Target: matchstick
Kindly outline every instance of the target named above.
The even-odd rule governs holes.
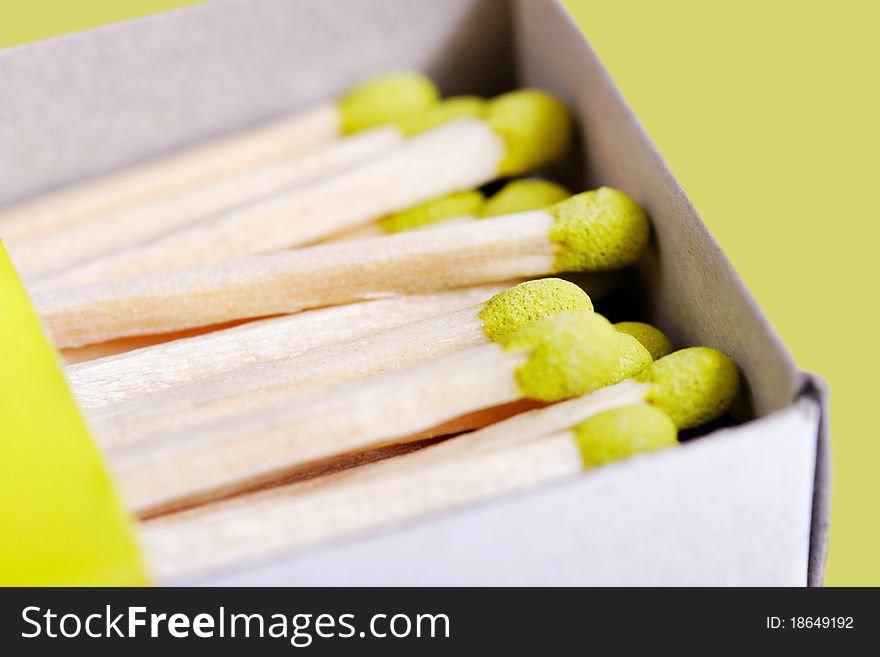
[[[375,128],[334,142],[325,148],[222,177],[86,219],[47,234],[27,239],[11,240],[8,245],[20,275],[26,279],[30,289],[77,285],[101,278],[100,270],[89,264],[90,260],[115,249],[136,245],[185,225],[235,209],[350,168],[367,160],[389,152],[403,141],[403,135],[392,126]]]
[[[510,285],[503,284],[452,290],[435,294],[401,296],[321,309],[288,316],[274,317],[200,335],[176,340],[115,356],[66,367],[67,381],[81,408],[95,409],[136,399],[185,383],[194,384],[249,366],[292,356],[321,346],[351,340],[394,327],[462,309],[480,303],[505,290]]]
[[[197,336],[238,326],[249,321],[243,320],[224,323],[218,325],[198,327],[173,332],[129,337],[67,349],[62,349],[59,353],[63,364],[71,366],[86,362],[107,358],[173,341]]]
[[[486,101],[473,97],[460,97],[437,102],[423,114],[396,125],[377,127],[335,142],[325,148],[222,178],[144,203],[126,207],[119,211],[103,214],[51,234],[10,244],[10,249],[20,274],[28,279],[30,290],[83,284],[118,276],[118,266],[111,263],[124,261],[123,272],[133,267],[127,248],[138,250],[150,239],[156,239],[202,220],[208,223],[220,219],[223,212],[248,212],[250,205],[352,169],[357,165],[390,153],[417,129],[434,127],[432,123],[467,116],[484,117]]]
[[[308,546],[332,539],[336,540],[506,494],[518,492],[572,476],[601,465],[676,444],[677,424],[664,409],[678,407],[677,417],[692,428],[721,416],[730,406],[738,388],[736,368],[723,354],[703,348],[683,350],[664,360],[663,385],[626,381],[583,397],[524,414],[427,449],[316,480],[316,485],[293,484],[245,495],[141,523],[139,533],[152,573],[161,580],[191,576],[225,566]],[[687,397],[666,397],[663,405],[644,404],[644,398],[652,388],[693,390]]]
[[[638,344],[631,336],[616,332],[604,318],[587,312],[563,313],[528,324],[498,344],[480,346],[411,367],[362,380],[335,385],[305,396],[302,400],[206,427],[136,444],[108,455],[121,491],[131,508],[139,513],[150,513],[185,500],[208,498],[338,455],[402,441],[408,436],[469,413],[525,399],[550,402],[577,396],[609,384],[617,371],[625,339]],[[644,365],[651,362],[646,350]]]
[[[533,410],[523,408],[490,426],[464,422],[479,430],[446,442],[442,449],[428,450],[404,460],[397,459],[316,479],[294,478],[297,487],[285,485],[284,496],[290,495],[304,489],[329,486],[393,474],[397,470],[420,466],[440,459],[464,457],[473,450],[512,444],[517,436],[533,436],[554,433],[599,413],[622,406],[644,403],[658,404],[668,409],[676,409],[675,397],[663,392],[677,387],[691,387],[707,399],[735,397],[738,384],[738,375],[731,361],[715,350],[700,348],[684,349],[657,366],[659,385],[634,381],[629,377],[646,369],[644,355],[640,356],[638,347],[624,338],[621,351],[623,357],[609,379],[609,385],[586,395]],[[679,418],[688,429],[707,421],[710,414],[690,413]],[[452,428],[461,428],[460,419],[446,426]],[[645,401],[651,391],[656,390],[651,401]],[[215,504],[210,503],[201,507],[208,510]],[[448,431],[434,435],[447,435],[456,431]]]
[[[323,102],[293,115],[238,134],[207,142],[137,166],[43,196],[0,213],[0,237],[13,241],[42,235],[75,223],[87,217],[115,210],[137,201],[173,192],[195,184],[308,151],[339,136],[397,120],[422,111],[437,100],[439,94],[432,82],[420,74],[403,72],[379,76],[355,87],[336,101]]]
[[[497,294],[484,303],[403,325],[399,325],[352,340],[331,343],[293,355],[238,368],[210,378],[203,377],[150,394],[131,395],[126,403],[107,403],[106,392],[100,412],[90,415],[92,429],[103,447],[113,447],[164,434],[194,429],[286,403],[294,403],[302,392],[408,367],[489,342],[498,342],[526,324],[561,312],[592,311],[591,298],[577,286],[561,279],[543,279],[522,283]],[[74,383],[73,388],[79,400],[96,398],[102,392]],[[137,387],[141,375],[138,371],[131,383]]]
[[[406,440],[338,455],[312,463],[304,467],[280,475],[258,480],[223,491],[218,495],[205,498],[189,498],[139,514],[138,519],[145,520],[229,499],[256,491],[269,489],[277,486],[296,485],[304,489],[322,485],[325,479],[371,463],[381,461],[396,455],[415,452],[429,445],[447,441],[451,438],[472,432],[503,421],[522,413],[541,407],[541,403],[528,400],[520,400],[510,404],[481,410],[406,437]]]
[[[614,271],[634,262],[647,245],[650,225],[643,210],[622,192],[604,187],[596,191],[578,194],[549,208],[424,231],[411,231],[369,240],[342,242],[247,258],[213,265],[63,290],[38,292],[31,299],[58,347],[74,347],[128,336],[167,332],[240,319],[286,313],[355,301],[392,293],[419,293],[569,271]]]
[[[339,241],[349,239],[362,239],[457,222],[473,221],[478,219],[541,209],[557,203],[570,196],[571,192],[559,184],[539,179],[524,179],[510,182],[487,200],[480,191],[462,192],[435,199],[404,211],[387,216],[372,224],[338,235],[327,241]]]
[[[533,89],[500,96],[489,103],[487,119],[461,118],[414,136],[385,156],[320,181],[216,217],[210,217],[155,238],[147,244],[119,250],[87,264],[89,280],[107,280],[210,263],[312,243],[438,196],[474,188],[503,175],[515,175],[544,165],[561,157],[570,145],[571,120],[565,107],[555,98]]]
[[[460,462],[443,462],[359,487],[343,486],[287,499],[282,503],[271,497],[249,500],[246,508],[224,507],[207,516],[167,516],[141,525],[139,535],[152,576],[160,581],[196,575],[230,565],[334,539],[349,537],[386,524],[400,523],[414,516],[425,515],[536,487],[542,484],[574,476],[582,471],[574,432],[565,432],[523,442],[506,450],[478,453]],[[637,436],[642,444],[652,443],[661,426],[655,415],[664,416],[661,411],[648,407],[635,407],[652,417],[652,434]],[[667,418],[662,435],[665,441],[656,440],[658,449],[676,440]],[[259,540],[243,540],[242,536],[260,536]],[[209,537],[221,540],[209,546]]]
[[[641,363],[629,363],[617,371],[609,380],[618,382],[580,397],[520,414],[444,444],[442,448],[427,450],[404,460],[396,459],[309,482],[309,489],[388,476],[400,471],[445,459],[466,457],[474,451],[507,446],[515,442],[517,436],[548,435],[609,410],[627,406],[646,404],[659,408],[682,429],[692,429],[713,421],[728,411],[738,393],[740,384],[737,368],[731,359],[719,351],[705,347],[692,347],[671,352],[643,369]],[[630,344],[629,355],[637,354]],[[662,336],[658,330],[650,327],[653,331]]]

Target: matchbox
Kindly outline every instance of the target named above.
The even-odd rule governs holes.
[[[488,96],[518,86],[537,86],[555,93],[572,107],[580,129],[580,152],[552,173],[578,190],[610,185],[624,190],[647,209],[655,229],[650,251],[629,274],[628,292],[610,302],[629,315],[612,319],[644,319],[661,327],[679,347],[698,343],[722,350],[737,362],[745,384],[732,423],[674,449],[613,465],[558,484],[336,543],[323,545],[185,583],[210,584],[535,585],[817,585],[822,583],[827,535],[830,462],[826,387],[817,377],[799,371],[592,51],[560,3],[550,0],[299,0],[220,0],[210,3],[0,53],[0,135],[0,206],[190,144],[256,124],[329,96],[378,71],[403,67],[423,70],[439,83],[445,94],[476,93]]]

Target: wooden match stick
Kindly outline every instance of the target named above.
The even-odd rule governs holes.
[[[401,454],[414,452],[434,444],[495,424],[544,405],[530,400],[520,400],[509,404],[480,410],[408,436],[404,440],[339,455],[318,461],[301,468],[275,476],[253,481],[240,487],[231,488],[215,496],[185,499],[147,512],[138,516],[139,520],[146,520],[254,492],[279,486],[295,484],[304,488],[317,486],[327,477]]]
[[[217,262],[251,254],[265,253],[314,242],[444,194],[473,188],[504,175],[517,174],[544,165],[562,156],[570,145],[571,121],[566,108],[552,96],[536,91],[517,91],[490,102],[487,119],[465,118],[455,120],[406,140],[400,147],[383,157],[320,181],[225,214],[192,223],[185,228],[161,235],[147,245],[120,250],[88,264],[90,280],[105,280]]]
[[[394,327],[462,309],[484,301],[508,288],[506,284],[452,290],[435,294],[403,296],[333,307],[256,321],[206,334],[181,339],[111,357],[66,367],[68,383],[82,409],[95,409],[132,400],[185,383],[196,383],[249,366],[292,356],[322,346],[355,339]]]
[[[576,285],[560,279],[543,279],[519,284],[478,305],[391,328],[348,341],[335,342],[290,356],[239,368],[211,378],[200,378],[153,393],[134,396],[129,402],[104,404],[100,412],[90,414],[91,425],[101,444],[106,447],[126,445],[138,440],[215,424],[224,418],[233,418],[286,403],[295,403],[302,392],[408,367],[482,344],[501,341],[514,331],[532,322],[561,312],[592,311],[592,304],[587,294]],[[74,386],[79,398],[96,396],[97,392]]]
[[[463,415],[523,399],[549,402],[577,396],[608,384],[618,367],[624,338],[634,341],[630,336],[616,332],[604,318],[585,311],[555,315],[532,323],[510,335],[503,343],[476,347],[406,369],[326,388],[296,403],[283,404],[272,409],[157,440],[135,444],[108,455],[123,495],[132,509],[142,514],[185,500],[212,496],[334,456],[401,441],[408,436]]]
[[[152,572],[161,580],[190,576],[224,566],[333,539],[337,540],[428,514],[440,512],[579,474],[584,470],[675,444],[678,426],[665,409],[677,409],[676,417],[692,428],[726,413],[739,388],[736,368],[723,354],[703,348],[684,350],[655,363],[662,370],[651,383],[627,381],[577,399],[533,411],[427,449],[316,480],[314,485],[293,484],[238,497],[142,523],[139,532]],[[693,391],[685,397],[658,393],[653,389]],[[654,403],[644,403],[653,392]]]
[[[107,358],[134,351],[200,335],[235,327],[248,322],[248,320],[240,320],[217,325],[197,327],[173,332],[129,337],[67,349],[62,349],[59,354],[64,365],[71,366],[86,362]]]
[[[570,271],[611,271],[635,262],[648,243],[649,223],[642,209],[623,193],[606,187],[576,195],[549,208],[424,231],[411,231],[369,240],[334,243],[173,272],[34,294],[33,303],[58,347],[73,347],[134,335],[161,333],[240,319],[286,313],[354,301],[391,293],[418,293]]]
[[[31,238],[10,241],[9,247],[20,275],[26,278],[31,289],[75,285],[100,280],[104,268],[90,264],[89,260],[116,249],[139,245],[150,239],[199,220],[213,217],[219,213],[245,207],[249,204],[351,168],[367,159],[383,155],[402,143],[404,137],[396,128],[386,126],[372,129],[335,142],[324,148],[209,181],[86,219],[47,234]]]
[[[691,347],[668,353],[644,368],[640,362],[623,363],[610,379],[618,382],[580,397],[523,413],[454,440],[447,441],[441,449],[426,450],[405,460],[394,459],[308,482],[309,489],[377,478],[445,459],[466,457],[475,450],[492,449],[516,443],[517,436],[529,437],[550,434],[609,410],[627,406],[646,404],[658,407],[682,429],[692,429],[717,419],[730,408],[739,391],[739,376],[734,362],[719,351],[704,347]],[[624,344],[630,359],[638,353],[630,345]],[[650,327],[655,334],[664,335],[657,329]]]
[[[384,217],[376,222],[338,235],[327,241],[340,241],[350,239],[361,239],[456,222],[465,222],[485,218],[545,208],[571,196],[571,192],[559,184],[539,179],[513,180],[487,200],[480,191],[462,192],[432,200],[410,209]]]
[[[336,101],[323,102],[291,116],[238,134],[201,144],[165,157],[47,195],[0,213],[0,237],[13,241],[45,234],[75,223],[86,217],[115,210],[137,201],[166,194],[202,182],[307,151],[342,135],[394,121],[422,111],[437,100],[439,94],[431,81],[417,73],[397,73],[377,77],[355,87]]]
[[[674,413],[687,429],[709,421],[711,413],[724,406],[724,402],[719,402],[714,411],[703,412],[703,405],[683,414],[675,410],[680,407],[675,395],[666,391],[690,386],[707,399],[735,397],[739,377],[731,362],[718,352],[701,348],[684,349],[660,363],[652,363],[656,376],[646,373],[642,374],[642,381],[635,381],[629,377],[646,369],[644,355],[640,358],[638,348],[624,339],[621,361],[609,379],[609,385],[586,395],[519,414],[445,443],[442,449],[426,450],[405,460],[396,459],[318,479],[296,480],[296,486],[284,486],[283,495],[287,496],[303,489],[337,485],[340,481],[347,483],[356,478],[358,482],[452,457],[461,458],[474,450],[512,444],[518,436],[532,437],[560,431],[582,420],[611,409],[634,404],[649,403],[660,405],[667,413]],[[214,502],[201,507],[210,511]],[[651,401],[646,399],[653,390]]]
[[[335,142],[322,149],[215,180],[177,193],[99,216],[45,236],[13,243],[11,250],[19,273],[27,278],[30,290],[78,285],[115,277],[123,272],[136,273],[128,249],[141,250],[150,239],[159,239],[198,222],[222,221],[223,212],[249,212],[250,205],[320,180],[353,169],[357,165],[389,153],[418,131],[461,116],[485,116],[487,102],[477,97],[459,97],[438,102],[423,113],[393,125],[377,127]]]
[[[517,312],[512,301],[524,295],[500,294],[477,313],[464,311],[383,332],[362,339],[314,349],[284,361],[243,368],[225,377],[203,380],[193,385],[183,385],[125,403],[105,406],[90,415],[90,423],[97,440],[105,450],[123,449],[135,443],[167,440],[169,434],[180,435],[246,414],[251,415],[284,404],[308,403],[307,391],[414,365],[489,339],[495,341],[503,338],[492,325],[510,325],[510,330],[550,313],[575,309],[586,302],[583,296],[563,289],[553,296],[557,298],[531,313]],[[447,423],[413,435],[406,439],[424,439],[478,429],[503,417],[524,410],[519,405],[499,413],[476,413],[459,422]],[[633,337],[627,336],[618,353],[618,364],[608,382],[620,380],[643,369],[650,363],[649,351]],[[656,342],[648,329],[668,341],[662,333],[647,324],[641,334]],[[461,319],[465,331],[455,335],[450,332]],[[468,326],[476,327],[476,313],[483,330],[466,331]],[[545,288],[535,296],[547,296],[550,291]],[[495,317],[487,333],[487,317]],[[534,299],[525,303],[536,306]]]
[[[348,537],[371,529],[537,487],[542,484],[574,476],[585,469],[578,450],[578,432],[571,431],[526,440],[505,450],[484,451],[457,462],[446,461],[360,486],[341,486],[295,496],[280,502],[272,497],[248,499],[247,507],[224,506],[207,515],[175,515],[142,524],[139,535],[152,576],[161,581],[190,576],[281,552],[306,547],[323,541]],[[647,406],[630,407],[651,430],[649,434],[638,434],[628,442],[658,448],[676,443],[675,427],[661,411]],[[588,420],[582,427],[588,431],[592,423]],[[219,538],[219,542],[209,545],[209,540]],[[608,411],[610,417],[621,411]]]

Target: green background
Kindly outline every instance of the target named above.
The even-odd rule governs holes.
[[[186,0],[1,0],[0,5],[0,47],[8,47],[82,30],[181,7],[196,3]]]
[[[880,4],[865,0],[839,0],[835,2],[743,0],[737,3],[713,3],[694,0],[567,0],[572,12],[702,215],[802,367],[821,373],[831,383],[834,462],[833,514],[827,581],[829,585],[880,585],[880,474],[880,433],[874,413],[880,406],[873,398],[879,387],[872,379],[880,367],[874,330],[878,328],[878,266],[880,238],[878,202],[880,96],[877,83],[880,42],[875,33],[880,15]],[[29,0],[0,3],[0,48],[190,4],[180,0]]]

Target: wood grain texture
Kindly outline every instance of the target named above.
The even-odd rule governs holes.
[[[250,370],[257,364],[284,359],[326,345],[352,340],[391,328],[478,304],[509,287],[512,283],[468,288],[425,295],[407,295],[304,312],[297,314],[260,320],[200,335],[170,341],[118,355],[68,367],[66,371],[68,382],[82,408],[91,409],[123,406],[127,403],[149,397],[162,403],[154,393],[188,384],[197,389],[202,389],[202,383],[242,369]],[[178,392],[165,399],[171,406],[151,404],[151,414],[155,414],[157,408],[170,411]]]
[[[578,474],[580,470],[579,454],[570,433],[562,433],[530,441],[503,451],[487,451],[457,462],[441,462],[425,468],[374,481],[362,486],[340,486],[289,499],[286,504],[254,502],[245,510],[226,513],[222,521],[158,524],[141,527],[141,541],[151,574],[159,580],[197,574],[206,570],[320,542],[431,513],[534,487],[543,483]]]
[[[386,126],[334,141],[303,154],[297,153],[282,160],[238,172],[112,212],[104,213],[61,230],[29,240],[15,241],[13,249],[21,274],[27,278],[31,289],[66,287],[115,278],[133,271],[130,250],[146,248],[151,240],[159,240],[200,220],[220,220],[224,213],[244,211],[251,205],[344,171],[389,152],[403,141],[403,135],[394,128]]]
[[[75,347],[122,337],[160,333],[252,317],[259,317],[394,295],[432,292],[453,288],[542,275],[553,272],[555,247],[547,236],[554,218],[540,210],[423,231],[416,231],[361,241],[350,241],[298,249],[177,271],[73,288],[34,293],[32,300],[57,347]]]
[[[220,492],[341,454],[391,443],[472,412],[522,399],[514,372],[528,357],[524,352],[506,352],[492,343],[417,366],[329,388],[290,404],[216,424],[202,430],[169,435],[165,440],[139,444],[112,454],[111,465],[124,498],[132,510],[143,513],[186,498]]]
[[[118,209],[136,201],[167,193],[236,171],[242,171],[259,164],[305,151],[335,138],[339,133],[339,119],[335,103],[322,103],[296,115],[218,140],[211,141],[105,176],[54,192],[3,211],[0,215],[0,233],[10,241],[27,239],[69,226],[94,215]]]
[[[132,276],[218,262],[251,254],[264,253],[315,242],[322,238],[369,222],[387,214],[405,209],[439,196],[476,187],[497,177],[498,166],[505,153],[504,141],[484,122],[473,119],[461,119],[403,141],[401,146],[382,156],[338,174],[223,214],[191,223],[179,230],[161,234],[148,243],[115,253],[102,263],[91,263],[93,271],[101,270],[104,277]],[[40,261],[35,256],[25,261]],[[113,230],[106,239],[120,231]]]
[[[240,325],[249,320],[242,320],[172,332],[122,338],[88,345],[82,347],[59,350],[59,355],[64,365],[71,366],[86,362],[99,360],[174,341],[222,330]]]
[[[126,445],[142,440],[147,441],[171,432],[192,431],[218,422],[271,409],[282,404],[296,403],[304,392],[412,366],[488,342],[478,313],[482,306],[476,306],[394,327],[354,339],[320,346],[290,356],[244,366],[210,378],[195,378],[190,382],[138,397],[130,402],[105,406],[89,418],[100,443],[107,448]]]
[[[142,523],[139,532],[150,569],[160,579],[189,576],[333,540],[339,540],[505,494],[509,494],[581,472],[581,458],[567,428],[603,411],[641,401],[646,387],[629,380],[586,396],[525,413],[419,451],[308,481],[293,483],[236,497]]]

